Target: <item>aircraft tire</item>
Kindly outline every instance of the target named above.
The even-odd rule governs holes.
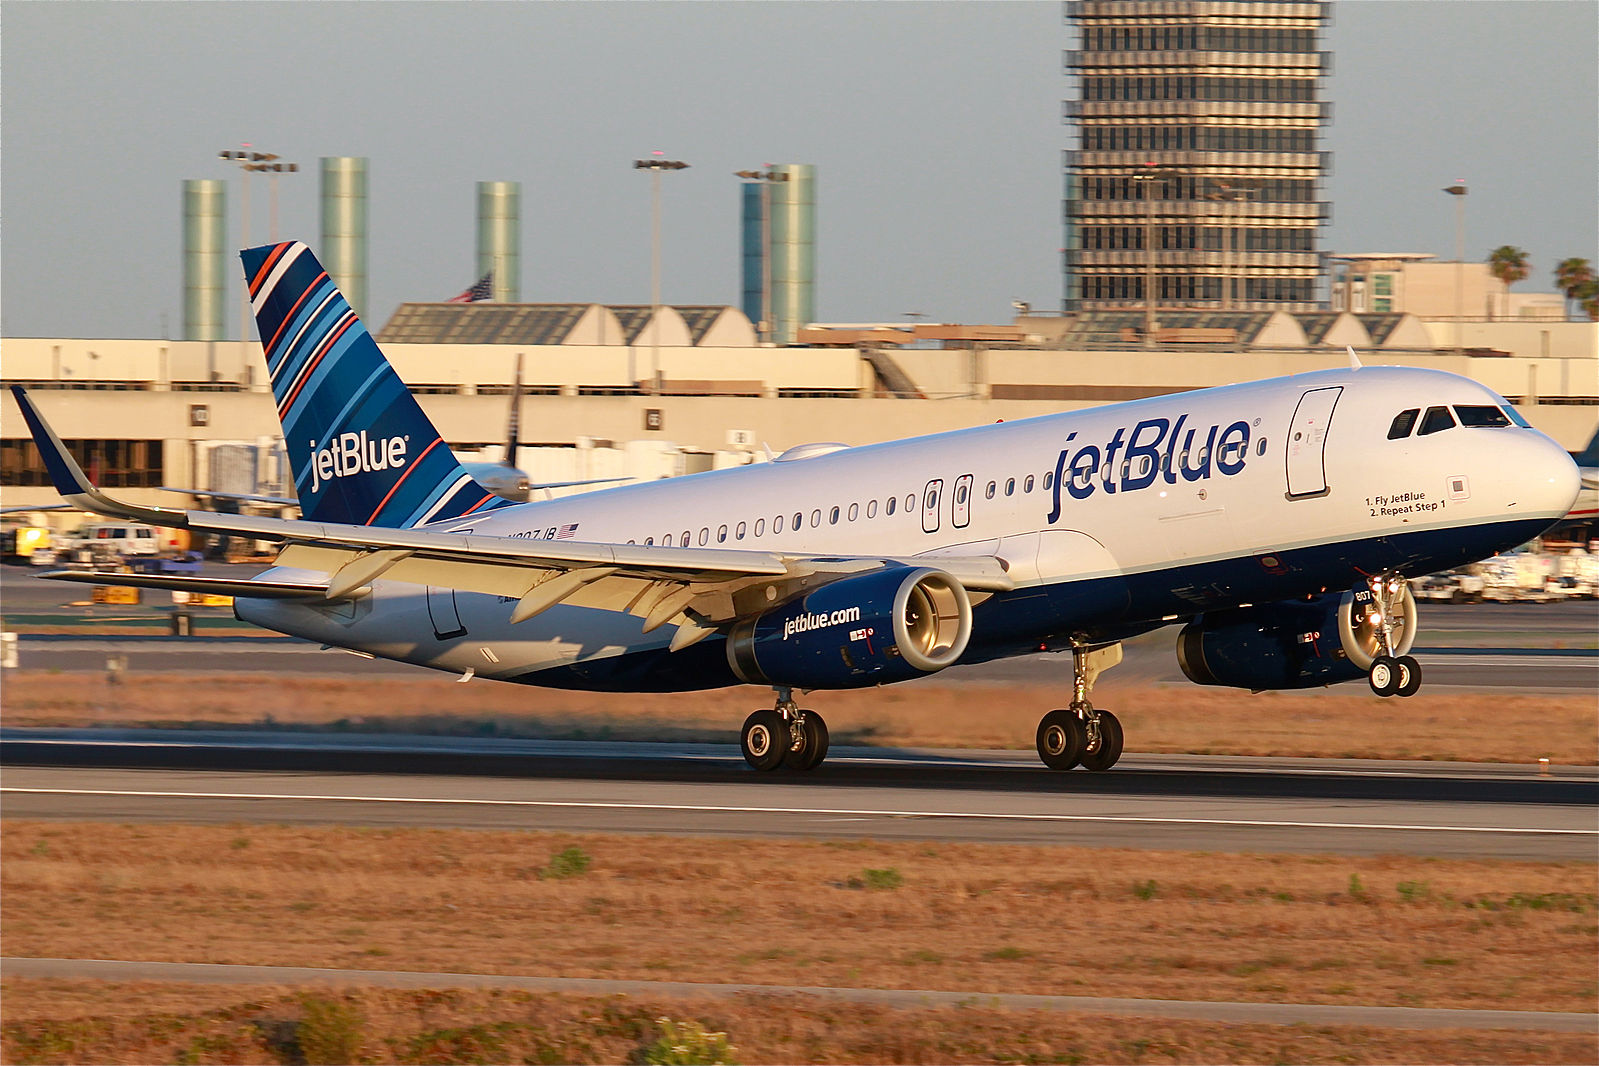
[[[1379,655],[1373,659],[1368,676],[1368,682],[1373,692],[1380,697],[1389,697],[1395,694],[1401,683],[1401,670],[1399,662],[1391,656]]]
[[[752,713],[745,721],[741,730],[741,750],[746,761],[755,769],[761,771],[771,771],[781,766],[789,746],[787,724],[777,710],[763,709]]]
[[[825,721],[816,712],[806,710],[801,723],[802,743],[798,749],[790,748],[784,752],[783,761],[784,766],[794,771],[810,771],[820,765],[825,758],[829,747],[830,737]]]
[[[1397,661],[1399,668],[1400,681],[1395,690],[1395,694],[1400,697],[1411,697],[1420,690],[1422,682],[1422,672],[1418,661],[1412,656],[1407,655],[1400,657]]]
[[[1096,772],[1107,770],[1118,762],[1123,750],[1124,732],[1119,720],[1109,711],[1099,711],[1100,744],[1093,750],[1085,750],[1080,758],[1080,763],[1084,769]]]
[[[1079,764],[1086,741],[1085,729],[1081,720],[1073,711],[1057,709],[1044,714],[1039,724],[1036,736],[1036,745],[1039,756],[1046,766],[1054,770],[1069,770]]]

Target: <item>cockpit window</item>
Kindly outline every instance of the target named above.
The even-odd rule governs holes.
[[[1530,429],[1532,428],[1530,424],[1513,405],[1507,405],[1502,409],[1508,418],[1516,425],[1522,428]]]
[[[1429,407],[1423,419],[1418,435],[1427,435],[1453,428],[1456,424],[1454,418],[1446,406]]]
[[[1392,422],[1387,435],[1387,439],[1391,440],[1404,438],[1409,436],[1420,413],[1420,408],[1406,410],[1399,413]]]
[[[1486,405],[1455,405],[1454,410],[1462,427],[1505,427],[1511,425],[1510,420],[1499,407]]]

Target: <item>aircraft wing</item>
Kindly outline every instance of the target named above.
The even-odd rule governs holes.
[[[328,575],[325,582],[227,582],[224,590],[216,579],[158,575],[124,575],[61,571],[39,575],[51,579],[215,592],[242,597],[295,598],[328,602],[361,598],[378,578],[489,594],[516,601],[510,617],[519,622],[561,603],[630,613],[643,619],[646,633],[665,624],[677,625],[673,650],[687,646],[741,617],[764,609],[772,602],[846,574],[863,572],[894,563],[935,566],[978,594],[1015,587],[1003,564],[992,556],[940,556],[932,559],[802,555],[760,551],[665,547],[475,535],[471,533],[348,525],[191,511],[184,517],[190,530],[280,541],[283,545],[276,566]]]
[[[942,557],[932,560],[896,560],[863,557],[817,556],[743,550],[685,548],[547,540],[280,520],[250,516],[190,513],[191,528],[285,542],[277,565],[329,574],[324,597],[335,600],[361,595],[378,576],[409,583],[484,593],[517,601],[510,618],[520,622],[560,603],[630,613],[643,619],[646,632],[668,623],[678,626],[673,648],[684,647],[744,615],[764,610],[771,602],[842,575],[875,569],[893,562],[925,563],[944,571],[973,591],[990,592],[1015,586],[1002,564],[994,557]]]

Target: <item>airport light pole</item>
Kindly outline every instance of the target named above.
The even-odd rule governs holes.
[[[1162,193],[1165,193],[1165,180],[1181,172],[1176,167],[1152,163],[1146,164],[1132,175],[1133,180],[1141,185],[1145,207],[1145,314],[1144,347],[1154,348],[1154,335],[1156,328],[1156,272],[1155,267],[1153,183],[1158,180],[1162,182]]]
[[[1231,208],[1225,205],[1237,203],[1240,222],[1242,214],[1242,205],[1250,200],[1260,187],[1260,181],[1233,179],[1229,181],[1218,181],[1214,183],[1216,191],[1207,195],[1207,199],[1223,202],[1223,215],[1227,238],[1223,246],[1222,310],[1230,310],[1237,281],[1243,277],[1243,259],[1239,246],[1238,231],[1241,227],[1234,220]],[[1234,260],[1238,265],[1238,276],[1232,274],[1231,269]],[[1231,247],[1232,257],[1228,257],[1228,243]]]
[[[1464,286],[1464,211],[1465,201],[1468,191],[1464,179],[1458,179],[1454,184],[1441,190],[1455,199],[1456,249],[1455,279],[1456,299],[1456,309],[1455,352],[1456,356],[1463,356]]]
[[[228,163],[238,166],[243,173],[241,201],[241,238],[243,247],[249,247],[250,218],[249,177],[253,172],[268,172],[273,176],[270,185],[270,239],[276,243],[278,232],[278,201],[277,176],[281,173],[298,171],[298,163],[282,162],[277,154],[256,151],[251,143],[245,142],[240,149],[219,151],[218,157]],[[247,290],[241,309],[241,343],[246,341],[248,330],[249,298]]]
[[[647,170],[651,173],[652,199],[652,236],[651,293],[652,311],[649,327],[651,331],[651,377],[647,393],[658,394],[661,388],[659,362],[659,316],[661,307],[660,280],[661,192],[660,176],[663,171],[687,169],[690,165],[681,161],[665,160],[661,151],[655,151],[650,159],[634,161],[634,169]]]

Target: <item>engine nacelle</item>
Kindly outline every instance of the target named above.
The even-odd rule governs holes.
[[[893,566],[832,581],[735,625],[727,640],[728,660],[735,674],[746,683],[811,688],[849,688],[899,681],[929,674],[955,663],[965,649],[971,633],[971,605],[964,587],[947,573],[928,567]]]
[[[1370,589],[1360,588],[1350,592],[1208,613],[1187,624],[1178,635],[1177,657],[1184,674],[1194,683],[1262,690],[1321,686],[1365,677],[1375,656],[1381,653],[1376,603]],[[1416,604],[1408,585],[1401,585],[1395,596],[1393,630],[1395,656],[1408,653],[1416,639]]]

